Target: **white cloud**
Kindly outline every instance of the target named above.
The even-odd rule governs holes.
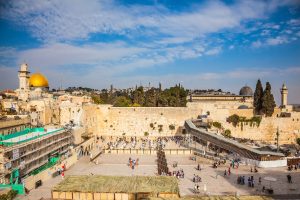
[[[123,43],[95,43],[87,45],[83,45],[79,46],[67,44],[59,43],[54,43],[56,44],[46,45],[38,48],[21,51],[19,53],[19,62],[25,60],[33,65],[42,65],[46,67],[60,66],[74,64],[95,64],[107,62],[111,62],[118,61],[126,57],[128,58],[140,53],[146,52],[147,49],[129,46]]]
[[[243,20],[255,19],[264,17],[282,4],[277,1],[266,2],[260,1],[240,1],[231,5],[227,5],[219,1],[208,1],[190,11],[176,13],[169,10],[161,5],[157,6],[136,6],[138,5],[124,6],[112,1],[102,1],[92,0],[87,3],[83,0],[74,0],[58,1],[60,0],[46,1],[25,0],[23,1],[9,1],[3,11],[1,17],[14,21],[29,28],[32,35],[44,41],[59,41],[72,40],[80,38],[88,38],[91,33],[114,33],[128,35],[132,35],[132,33],[142,34],[154,28],[157,34],[161,33],[177,37],[175,40],[170,39],[171,43],[179,39],[190,37],[194,38],[207,33],[211,33],[230,28],[238,27]]]
[[[222,48],[220,47],[216,47],[214,48],[213,48],[205,52],[206,55],[215,55],[219,54],[222,50]]]
[[[279,36],[275,38],[270,38],[266,40],[266,44],[268,45],[272,45],[273,46],[281,44],[288,43],[288,39],[285,37]]]
[[[260,41],[254,41],[254,43],[253,41],[251,45],[253,46],[251,47],[258,48],[262,46],[262,42]]]

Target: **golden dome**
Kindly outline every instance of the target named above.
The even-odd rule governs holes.
[[[32,87],[49,87],[48,82],[48,81],[45,76],[39,73],[34,73],[36,74],[32,74],[29,79],[29,86]]]

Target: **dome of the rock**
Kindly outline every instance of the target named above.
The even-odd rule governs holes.
[[[29,86],[32,87],[49,87],[48,81],[46,77],[43,75],[39,73],[35,73],[31,75],[29,79]]]

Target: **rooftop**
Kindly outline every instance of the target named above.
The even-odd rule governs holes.
[[[0,135],[0,144],[6,146],[11,146],[17,144],[18,144],[32,140],[40,137],[55,133],[59,131],[63,130],[63,128],[53,128],[49,129],[41,128],[35,128],[29,129],[31,128],[27,128],[22,131],[7,135]]]
[[[97,192],[120,193],[146,193],[150,192],[159,193],[179,193],[179,189],[177,180],[175,177],[163,176],[107,176],[93,175],[91,176],[85,175],[81,176],[68,176],[51,190],[61,192]]]

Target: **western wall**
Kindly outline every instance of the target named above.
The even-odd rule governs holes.
[[[230,130],[233,137],[244,138],[254,140],[265,141],[273,143],[275,142],[277,127],[280,131],[279,143],[294,143],[296,138],[300,136],[300,112],[292,112],[291,117],[276,117],[280,109],[275,110],[273,117],[263,118],[259,126],[244,122],[241,126],[241,122],[235,127],[226,121],[227,117],[234,114],[245,117],[249,119],[253,116],[253,109],[237,109],[238,105],[226,102],[211,103],[189,102],[186,107],[114,107],[111,105],[106,105],[84,104],[81,110],[79,106],[71,108],[65,107],[61,109],[61,122],[67,123],[70,119],[76,122],[80,119],[80,124],[88,133],[96,135],[113,136],[145,136],[145,134],[152,136],[168,136],[182,133],[182,127],[186,119],[195,119],[200,115],[209,113],[209,119],[213,121],[217,121],[221,123],[224,128]]]
[[[181,127],[183,126],[186,119],[197,118],[198,115],[201,115],[202,111],[198,104],[191,103],[186,106],[188,107],[113,107],[110,105],[96,105],[90,104],[84,106],[83,123],[89,131],[87,132],[92,132],[97,135],[116,136],[144,136],[146,132],[150,136],[170,136],[181,132]]]

